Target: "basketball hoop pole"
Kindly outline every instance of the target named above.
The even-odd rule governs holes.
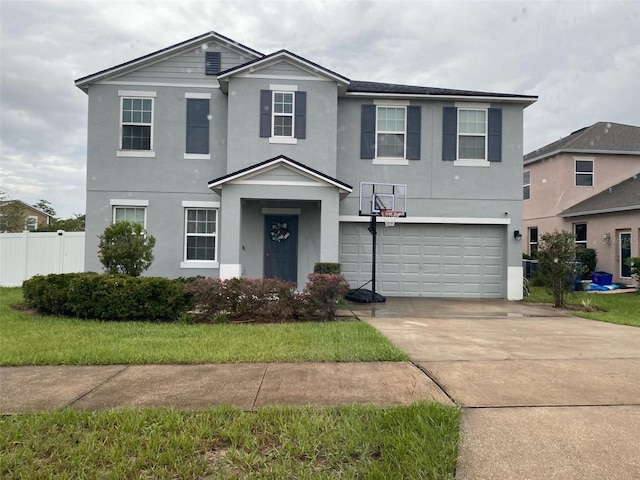
[[[376,217],[373,213],[370,218],[371,220],[371,224],[369,230],[372,235],[372,291],[371,300],[372,306],[376,301],[376,249],[377,227]]]

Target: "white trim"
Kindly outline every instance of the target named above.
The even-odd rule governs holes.
[[[299,139],[292,137],[276,136],[272,136],[270,137],[269,138],[269,143],[274,144],[297,144]],[[273,120],[272,118],[272,122],[273,124]]]
[[[578,187],[595,188],[595,157],[581,157],[573,156],[574,164],[574,187]],[[576,167],[578,161],[591,162],[592,167],[590,172],[578,172]],[[591,175],[591,185],[577,185],[577,175]]]
[[[110,206],[119,206],[148,207],[149,205],[149,200],[129,199],[110,199]]]
[[[301,215],[301,208],[274,208],[266,207],[261,209],[262,215]]]
[[[270,84],[269,86],[269,90],[275,90],[285,92],[294,92],[298,91],[298,86],[296,85],[271,84]]]
[[[220,208],[220,201],[194,201],[186,200],[182,202],[182,207],[187,208]]]
[[[534,104],[538,99],[538,97],[531,98],[521,97],[502,97],[480,96],[450,95],[418,94],[384,93],[350,92],[346,92],[343,96],[350,97],[361,97],[374,98],[378,97],[383,98],[433,99],[444,100],[464,100],[468,99],[489,101],[489,102],[512,103],[521,103]]]
[[[188,99],[209,99],[213,98],[211,93],[203,92],[185,92],[185,98]]]
[[[185,153],[184,155],[184,159],[189,160],[210,160],[211,158],[211,154],[203,154]]]
[[[205,269],[209,268],[216,269],[220,267],[219,262],[213,261],[180,261],[180,268],[187,269]]]
[[[149,158],[153,158],[156,156],[155,151],[151,150],[116,150],[116,157],[128,157]]]
[[[241,264],[220,264],[219,269],[220,267],[219,278],[222,280],[233,278],[237,278],[242,276],[242,268]]]
[[[279,75],[257,74],[249,72],[232,76],[240,78],[264,79],[271,80],[308,81],[313,81],[332,82],[333,80],[325,78],[310,76],[297,76]],[[227,80],[226,78],[222,80]]]
[[[629,205],[631,206],[617,207],[613,207],[605,209],[584,211],[581,211],[573,213],[561,213],[557,215],[562,218],[566,218],[586,216],[598,214],[609,213],[623,212],[636,210],[640,210],[640,205]]]
[[[156,87],[168,87],[191,88],[219,89],[220,89],[220,84],[200,84],[174,83],[152,82],[145,82],[123,81],[99,81],[94,83],[97,85],[112,85],[133,86]]]
[[[384,104],[376,104],[375,121],[375,159],[386,159],[405,160],[407,156],[407,133],[408,127],[407,110],[407,106],[403,105],[391,104],[382,103]],[[378,126],[379,110],[381,108],[389,108],[402,109],[404,112],[404,129],[402,132],[389,130],[379,130]],[[403,157],[378,157],[378,137],[380,134],[399,135],[403,135]]]
[[[493,225],[511,225],[511,218],[483,218],[461,217],[401,217],[396,220],[396,223],[421,224],[460,224]],[[370,216],[350,215],[339,215],[339,222],[370,222]],[[377,216],[376,221],[382,223],[383,219]]]
[[[486,103],[472,102],[455,102],[455,107],[460,109],[473,110],[486,110],[490,108],[490,104]]]
[[[512,301],[519,301],[523,299],[523,270],[522,266],[507,266],[507,300]]]
[[[239,185],[255,185],[278,186],[297,186],[314,187],[333,188],[335,185],[323,184],[316,181],[311,181],[307,182],[301,181],[284,181],[262,180],[254,180],[248,179],[244,180],[240,179],[229,183]]]
[[[153,91],[144,91],[122,90],[118,90],[118,96],[123,97],[137,97],[154,98],[157,96],[157,92]]]
[[[465,167],[490,167],[492,163],[487,160],[473,159],[463,159],[461,160],[455,160],[453,163],[454,166]]]
[[[405,158],[389,158],[382,157],[378,158],[374,158],[372,161],[372,165],[396,165],[398,166],[409,165],[410,161]]]
[[[375,99],[373,102],[374,105],[385,106],[409,106],[411,101],[407,100],[403,100],[381,99]]]

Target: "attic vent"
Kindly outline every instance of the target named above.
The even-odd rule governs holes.
[[[205,65],[205,71],[206,75],[216,75],[220,73],[221,67],[221,56],[220,52],[206,52]]]

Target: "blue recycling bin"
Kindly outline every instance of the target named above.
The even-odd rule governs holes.
[[[597,272],[593,272],[591,276],[592,282],[598,285],[611,285],[612,283],[612,279],[613,275],[607,272],[601,271],[595,271]]]

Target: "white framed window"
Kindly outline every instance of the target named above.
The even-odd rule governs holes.
[[[538,227],[531,227],[528,229],[529,237],[529,256],[533,257],[537,256],[538,246]]]
[[[531,171],[527,170],[523,172],[523,200],[531,199],[530,198],[531,176]]]
[[[462,160],[487,160],[487,109],[480,109],[458,108],[457,154],[457,159]]]
[[[594,159],[583,159],[575,158],[575,186],[588,186],[590,187],[594,185]]]
[[[37,230],[38,223],[38,219],[37,216],[27,216],[25,219],[25,224],[24,229],[28,231],[33,231]]]
[[[120,101],[120,134],[118,156],[153,156],[153,120],[154,98],[157,92],[145,91],[119,91]]]
[[[140,224],[144,228],[146,228],[146,207],[142,206],[113,206],[113,224],[120,222],[127,221],[127,222]]]
[[[378,105],[376,108],[376,147],[375,158],[397,158],[404,159],[406,150],[406,106],[382,106]]]
[[[575,245],[578,247],[587,247],[587,223],[576,223],[574,225]]]
[[[275,137],[294,138],[294,128],[295,96],[295,92],[272,91],[272,129],[271,136]]]
[[[217,263],[217,240],[218,208],[190,207],[185,209],[185,229],[184,258],[183,267],[188,267],[190,262],[196,262],[200,267],[203,263],[206,264]]]

